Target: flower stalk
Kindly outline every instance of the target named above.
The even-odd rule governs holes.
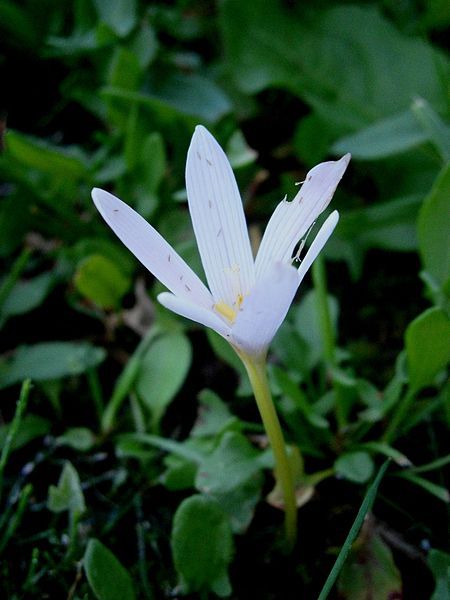
[[[276,412],[271,394],[267,377],[266,358],[256,358],[240,353],[240,357],[244,364],[252,387],[257,405],[274,455],[276,477],[280,484],[283,493],[285,513],[285,529],[287,548],[290,552],[294,546],[297,536],[297,510],[295,492],[295,485],[279,420]]]

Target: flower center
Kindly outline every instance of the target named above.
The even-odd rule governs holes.
[[[231,323],[234,323],[237,315],[238,310],[239,310],[244,298],[242,294],[238,294],[235,302],[233,302],[233,306],[221,301],[214,304],[214,309],[224,318]]]

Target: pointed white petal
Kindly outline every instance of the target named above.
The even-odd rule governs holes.
[[[264,279],[257,282],[247,298],[245,298],[232,329],[232,337],[231,342],[246,353],[255,356],[261,355],[266,351],[276,332],[283,321],[294,297],[299,284],[298,271],[292,266],[278,262],[273,265]]]
[[[351,156],[347,154],[338,161],[331,161],[322,163],[313,168],[307,175],[305,181],[296,196],[291,202],[283,201],[277,206],[267,226],[255,261],[257,279],[264,277],[267,272],[275,261],[288,262],[297,243],[303,238],[319,215],[325,210],[331,200],[337,186],[345,171]]]
[[[339,215],[338,211],[333,211],[325,221],[322,226],[308,250],[298,269],[299,278],[301,282],[310,267],[326,243],[333,232],[339,220]]]
[[[165,307],[175,313],[211,328],[224,337],[228,339],[230,338],[230,327],[225,324],[212,310],[209,310],[195,304],[193,304],[184,298],[179,297],[167,292],[162,292],[157,297],[158,301]]]
[[[254,263],[241,199],[235,178],[226,155],[211,134],[203,126],[197,126],[194,133],[188,153],[186,169],[186,184],[190,213],[203,265],[210,289],[216,302],[224,302],[233,308],[239,294],[243,296],[248,293],[254,282]]]
[[[164,284],[173,293],[209,308],[213,305],[213,301],[210,292],[197,276],[164,238],[143,218],[129,206],[111,194],[95,187],[92,192],[93,201],[104,219],[118,237],[152,274]]]

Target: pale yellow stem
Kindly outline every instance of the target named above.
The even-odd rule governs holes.
[[[277,479],[280,483],[284,498],[285,516],[285,527],[287,543],[290,551],[295,544],[297,535],[297,511],[294,480],[286,451],[285,443],[279,420],[273,402],[268,382],[265,357],[256,359],[240,352],[238,353],[246,368],[256,401],[275,459],[275,470]]]

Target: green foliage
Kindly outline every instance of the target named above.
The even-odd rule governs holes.
[[[134,600],[136,596],[134,590],[133,582],[129,574],[111,551],[97,539],[90,539],[86,549],[83,561],[84,570],[90,586],[95,596],[99,600]]]
[[[335,473],[355,483],[364,483],[368,481],[372,475],[374,467],[373,461],[367,453],[359,451],[342,454],[336,461],[335,464]]]
[[[393,560],[392,553],[387,545],[378,534],[365,528],[356,541],[348,560],[343,569],[339,578],[338,587],[341,597],[356,600],[367,600],[371,598],[375,600],[381,600],[401,594],[402,586],[400,574]]]
[[[101,255],[97,254],[85,258],[79,265],[75,274],[74,283],[77,289],[82,295],[102,308],[111,308],[116,307],[130,286],[130,281],[111,260]]]
[[[63,469],[57,485],[57,486],[49,486],[48,507],[52,512],[59,512],[68,511],[72,514],[82,514],[86,509],[85,502],[78,473],[70,462],[66,462]]]
[[[204,496],[194,495],[182,502],[175,514],[171,539],[174,562],[180,577],[180,582],[184,591],[212,591],[222,598],[230,595],[231,588],[227,573],[227,569],[233,554],[233,544],[231,530],[228,520],[218,503],[214,500]]]
[[[0,387],[6,387],[21,381],[27,377],[36,381],[43,381],[81,374],[87,370],[100,364],[105,359],[105,351],[101,348],[93,346],[87,342],[74,343],[66,342],[44,342],[33,345],[20,346],[12,358],[0,363]]]
[[[450,19],[447,2],[292,3],[278,0],[149,2],[117,0],[1,1],[0,99],[0,328],[1,452],[0,575],[4,597],[149,598],[187,593],[264,597],[317,597],[329,570],[329,561],[347,535],[345,513],[360,505],[366,484],[370,490],[323,592],[329,594],[340,569],[339,594],[364,599],[364,582],[370,580],[374,597],[400,591],[402,579],[425,597],[432,587],[410,555],[426,559],[437,584],[433,599],[447,598],[446,511],[449,500],[447,440],[450,415],[446,368],[449,361],[450,225],[448,66],[443,36]],[[269,352],[269,380],[296,475],[300,541],[291,563],[280,558],[276,540],[282,505],[274,464],[241,360],[223,338],[161,308],[156,298],[162,288],[109,231],[91,203],[90,192],[95,185],[109,190],[138,210],[167,239],[202,278],[203,274],[187,209],[184,176],[186,153],[195,124],[206,124],[228,154],[242,193],[255,253],[271,211],[285,194],[291,198],[310,167],[348,151],[354,155],[330,208],[340,210],[340,221],[311,277],[306,278]],[[380,481],[371,479],[385,456],[394,462],[369,520],[357,536]],[[418,540],[430,540],[428,559]],[[398,571],[391,558],[393,537]],[[172,525],[173,562],[168,547]]]
[[[136,381],[136,388],[142,399],[144,404],[150,411],[154,425],[158,424],[170,402],[171,402],[182,385],[189,369],[191,361],[191,347],[186,337],[179,333],[170,333],[157,338],[145,354],[142,359]]]
[[[450,597],[450,555],[441,551],[432,549],[430,552],[428,558],[428,564],[435,578],[436,584],[431,600],[448,600]]]
[[[435,376],[450,362],[450,319],[442,309],[435,307],[427,310],[414,320],[408,327],[406,334],[406,349],[408,361],[410,387],[415,391],[433,383]]]

